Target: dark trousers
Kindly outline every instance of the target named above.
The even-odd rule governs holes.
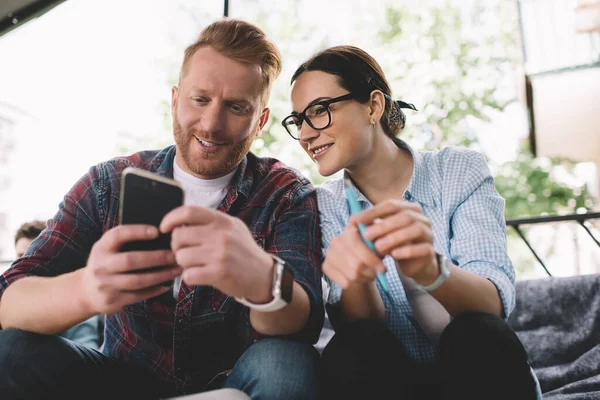
[[[420,399],[465,400],[469,399],[528,400],[536,399],[535,383],[530,372],[525,349],[512,329],[499,317],[484,313],[465,313],[455,318],[445,329],[438,344],[436,361],[429,365],[418,364],[409,356],[396,336],[382,322],[366,321],[347,323],[341,326],[323,351],[321,363],[321,377],[324,399]]]

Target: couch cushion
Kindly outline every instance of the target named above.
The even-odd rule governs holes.
[[[523,343],[528,353],[530,363],[539,380],[545,399],[600,399],[600,274],[573,277],[547,278],[516,282],[516,306],[508,321]]]

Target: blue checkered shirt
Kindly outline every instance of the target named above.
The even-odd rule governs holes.
[[[401,141],[397,141],[398,145],[411,152],[414,162],[413,176],[402,198],[406,201],[420,204],[426,217],[431,219],[435,251],[444,255],[457,266],[490,280],[498,289],[507,318],[515,306],[514,269],[507,253],[506,242],[506,226],[504,216],[504,201],[495,188],[492,176],[483,156],[471,150],[455,147],[447,147],[440,151],[428,152],[417,152]],[[420,327],[412,312],[392,258],[388,255],[383,261],[386,267],[390,291],[386,293],[377,281],[377,285],[385,306],[387,324],[413,358],[421,363],[435,360],[435,345]],[[321,219],[323,250],[325,255],[333,238],[341,233],[349,218],[350,212],[346,202],[343,179],[334,179],[326,182],[316,189]],[[336,305],[341,299],[341,289],[335,282],[327,280],[330,288],[327,303]],[[370,201],[357,189],[359,202],[363,210],[372,207]]]

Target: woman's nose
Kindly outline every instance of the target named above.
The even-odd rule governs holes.
[[[313,128],[308,123],[304,122],[301,127],[298,133],[299,135],[299,140],[303,142],[308,142],[312,140],[320,135],[320,131],[317,130]]]

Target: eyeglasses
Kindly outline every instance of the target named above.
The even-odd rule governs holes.
[[[308,105],[301,113],[294,112],[288,116],[282,121],[282,125],[293,139],[300,140],[300,133],[304,120],[315,130],[323,130],[330,126],[332,121],[330,106],[331,104],[355,98],[354,94],[350,93],[338,97],[326,100],[319,101],[313,104]]]

